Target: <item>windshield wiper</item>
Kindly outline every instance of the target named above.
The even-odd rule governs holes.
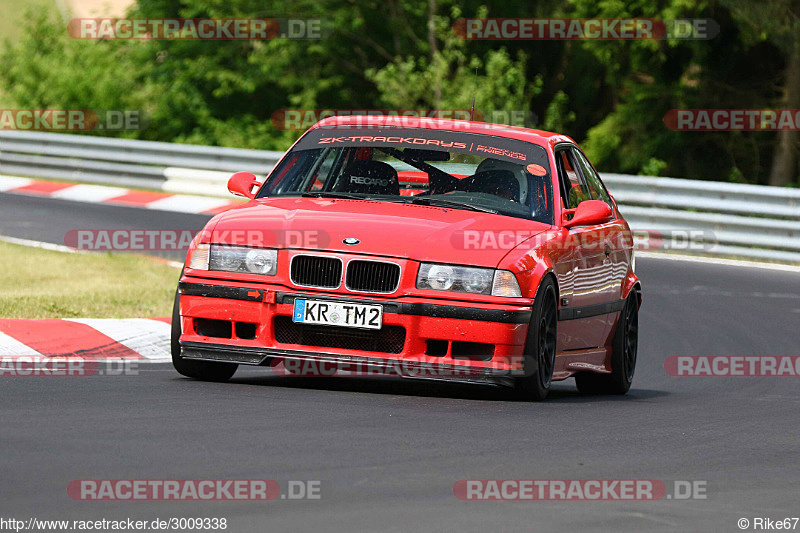
[[[358,196],[351,194],[341,192],[325,191],[307,192],[301,194],[302,197],[325,198],[362,200],[373,201],[377,200],[398,203],[408,203],[469,210],[494,214],[499,214],[498,210],[488,208],[460,202],[453,200],[438,198],[432,198],[427,196],[421,197],[416,196],[409,198],[401,198]]]
[[[488,213],[495,214],[499,214],[498,210],[452,200],[439,198],[432,198],[428,196],[415,196],[406,201],[408,203],[426,205],[430,205],[440,207],[449,207],[459,209],[464,209]]]
[[[320,191],[318,192],[306,192],[301,194],[302,197],[325,198],[345,199],[366,200],[370,200],[371,198],[346,193],[338,192],[327,191],[327,192]]]

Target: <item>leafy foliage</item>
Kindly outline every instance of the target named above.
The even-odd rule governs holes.
[[[768,108],[783,105],[786,62],[797,46],[795,20],[789,0],[763,0],[757,5],[737,0],[551,0],[534,4],[520,0],[492,4],[478,0],[139,0],[128,15],[138,18],[259,18],[282,17],[319,18],[334,31],[323,40],[211,41],[99,41],[70,39],[60,18],[42,9],[30,13],[20,41],[1,52],[0,86],[4,99],[21,108],[143,109],[150,117],[148,129],[112,134],[153,140],[283,150],[302,132],[278,130],[270,122],[271,115],[281,109],[469,109],[474,95],[477,110],[523,111],[539,118],[535,126],[565,133],[578,140],[601,170],[759,183],[768,181],[776,134],[767,132],[674,132],[662,123],[670,108]],[[721,28],[718,36],[710,40],[562,41],[468,41],[457,37],[452,25],[461,17],[612,18],[712,18]]]

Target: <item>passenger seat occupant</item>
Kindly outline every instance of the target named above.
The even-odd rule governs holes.
[[[528,175],[523,166],[519,164],[495,159],[487,158],[479,164],[476,170],[476,175],[484,172],[500,170],[510,171],[519,183],[517,189],[520,193],[512,195],[513,200],[523,204],[527,203],[528,195]]]
[[[397,171],[390,165],[384,162],[376,161],[355,161],[345,168],[333,191],[353,193],[385,195],[400,195],[400,189]]]

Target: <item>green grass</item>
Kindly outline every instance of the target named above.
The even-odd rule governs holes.
[[[40,249],[0,242],[0,267],[3,273],[0,283],[0,318],[146,318],[170,316],[180,270],[146,256],[130,254],[92,253],[67,253]]]

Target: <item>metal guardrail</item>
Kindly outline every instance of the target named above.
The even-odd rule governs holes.
[[[676,251],[800,263],[800,189],[794,189],[669,178],[609,174],[601,174],[633,229],[647,239],[659,234],[660,248]],[[0,174],[79,181],[223,196],[228,195],[225,183],[233,171],[245,170],[265,176],[281,156],[282,152],[225,148],[35,132],[0,131]]]
[[[726,256],[736,256],[800,264],[800,189],[669,178],[625,175],[608,173],[601,176],[618,203],[623,214],[633,229],[663,235],[666,247],[672,250]]]
[[[267,175],[283,152],[215,147],[49,133],[12,131],[0,131],[0,174],[90,182],[131,187],[143,187],[198,194],[218,195],[227,192],[225,185],[232,172],[247,170],[259,175]]]

